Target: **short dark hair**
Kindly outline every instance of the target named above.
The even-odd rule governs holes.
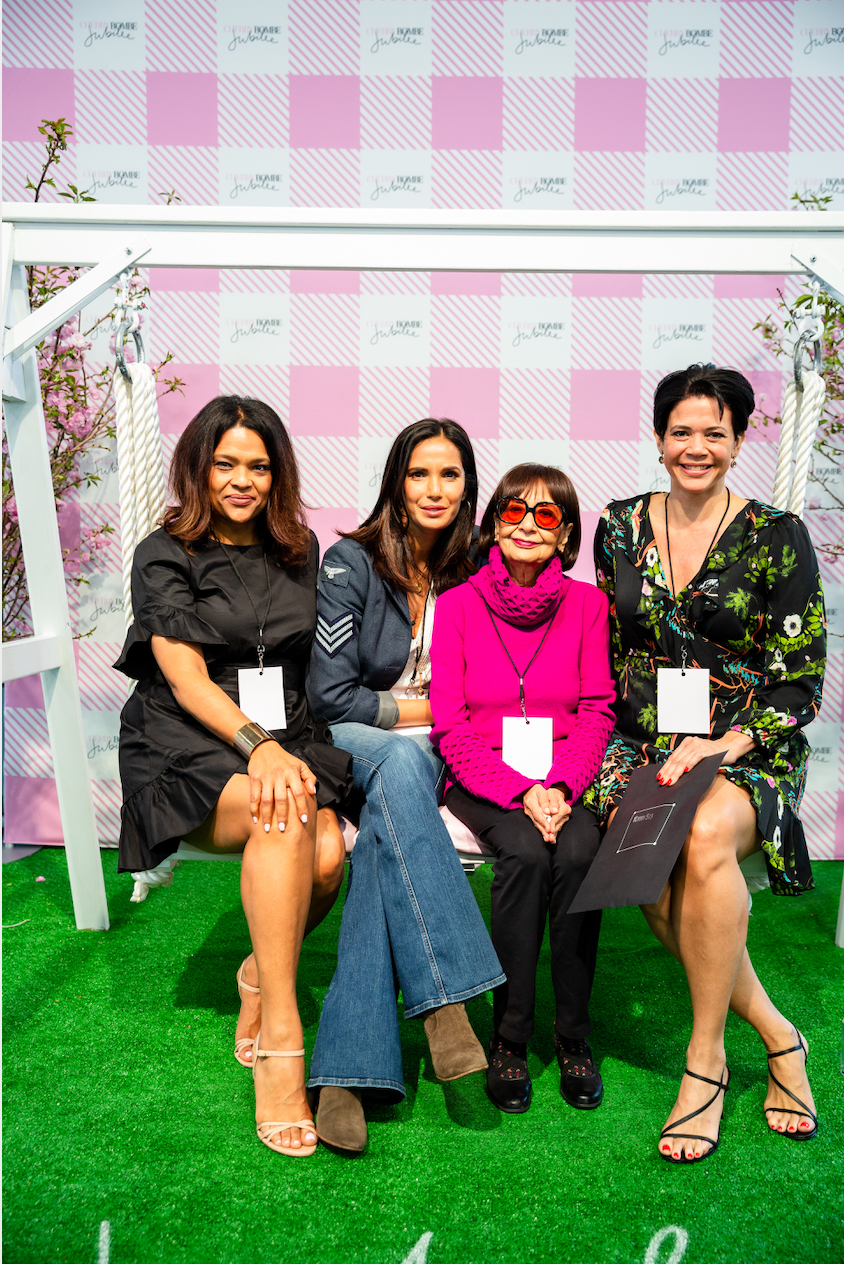
[[[281,419],[269,405],[253,398],[232,395],[213,398],[196,414],[178,440],[170,469],[170,485],[176,504],[166,510],[162,524],[167,532],[181,541],[189,553],[193,544],[203,542],[210,536],[211,507],[209,480],[214,452],[226,431],[239,426],[253,431],[263,440],[269,457],[272,479],[269,501],[258,525],[268,553],[279,565],[292,569],[304,565],[309,557],[311,540],[301,496],[299,472],[292,443]]]
[[[754,390],[745,376],[736,370],[697,363],[669,374],[658,383],[654,395],[654,429],[660,438],[664,438],[671,412],[682,400],[693,397],[704,397],[716,400],[721,417],[726,406],[730,410],[734,435],[738,437],[746,431],[749,419],[755,407]]]
[[[565,522],[571,524],[572,528],[567,541],[560,554],[563,570],[571,570],[577,559],[581,543],[581,522],[578,498],[573,484],[567,475],[557,467],[534,463],[524,463],[514,467],[502,476],[485,511],[481,522],[477,544],[480,553],[486,554],[494,543],[495,527],[495,509],[500,499],[508,497],[521,497],[532,486],[538,483],[545,483],[553,501],[565,510]]]
[[[455,520],[439,535],[428,562],[428,572],[436,594],[465,581],[474,569],[468,557],[477,506],[478,482],[474,455],[470,439],[461,425],[447,418],[426,418],[410,424],[396,437],[387,458],[378,499],[368,518],[356,530],[337,534],[361,542],[370,554],[376,574],[407,593],[415,589],[413,558],[407,538],[404,484],[413,450],[425,440],[442,436],[454,444],[460,453],[465,479],[465,496]]]

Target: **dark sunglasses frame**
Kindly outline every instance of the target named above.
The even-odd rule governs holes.
[[[537,527],[542,530],[557,530],[567,523],[567,517],[565,509],[555,502],[539,502],[533,506],[529,506],[523,497],[510,496],[500,498],[495,507],[495,516],[507,525],[517,525],[522,522],[529,512],[534,517],[534,521]],[[543,527],[536,521],[536,510],[551,506],[560,513],[560,522],[554,527]],[[524,507],[524,511],[519,519],[514,522],[503,518],[501,512],[502,506],[515,502],[519,503]]]

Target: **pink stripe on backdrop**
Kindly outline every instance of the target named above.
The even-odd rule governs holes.
[[[203,72],[152,72],[147,73],[147,97],[148,141],[150,145],[215,147],[218,143],[217,100],[217,74]]]
[[[765,299],[775,302],[779,301],[778,291],[784,289],[785,277],[780,275],[736,274],[721,274],[714,277],[714,297],[720,299]]]
[[[208,268],[151,268],[149,272],[149,287],[152,293],[175,292],[184,292],[188,293],[201,292],[217,294],[220,289],[218,269]]]
[[[37,128],[43,118],[56,119],[63,117],[73,126],[75,122],[74,98],[75,94],[74,73],[69,70],[23,69],[7,67],[3,72],[2,96],[3,110],[3,139],[7,141],[24,140],[41,141]]]
[[[292,365],[290,369],[290,413],[289,424],[291,433],[296,435],[357,436],[359,409],[359,368],[347,366],[312,366]]]
[[[64,844],[55,782],[52,777],[27,777],[6,775],[5,780],[6,845],[31,845],[35,844],[58,845]]]
[[[436,295],[460,295],[501,296],[501,275],[494,273],[468,272],[432,272],[431,277],[431,294]]]
[[[360,273],[356,271],[291,269],[289,285],[291,294],[345,294],[358,295],[360,291]]]
[[[448,150],[500,150],[502,146],[503,106],[503,79],[496,77],[435,77],[432,82],[432,131],[434,148]]]
[[[718,122],[718,148],[720,152],[787,152],[789,142],[791,80],[784,78],[720,79]]]
[[[433,417],[446,416],[460,423],[472,438],[499,438],[499,400],[500,378],[499,370],[490,368],[430,368],[430,412]]]
[[[307,149],[358,149],[360,145],[360,78],[355,75],[328,75],[324,76],[292,75],[289,81],[290,141],[291,147]]]
[[[597,273],[595,274],[574,274],[572,280],[572,295],[577,298],[597,298],[608,297],[642,298],[643,277],[639,274],[623,274]]]
[[[582,151],[633,152],[645,150],[646,99],[647,80],[636,78],[627,79],[579,78],[575,82],[575,149]]]
[[[571,407],[570,438],[574,440],[593,439],[634,440],[639,437],[639,402],[641,373],[636,370],[595,370],[573,369],[571,373]]]
[[[581,511],[581,545],[577,562],[569,573],[573,579],[595,585],[595,574],[593,558],[593,541],[600,515],[598,511]]]
[[[309,509],[307,515],[310,526],[318,538],[321,557],[332,543],[336,543],[338,538],[337,532],[354,530],[359,524],[359,515],[357,509],[343,508]]]
[[[178,377],[184,380],[184,393],[176,392],[166,395],[159,399],[159,415],[162,433],[179,435],[199,410],[211,399],[219,394],[219,364],[180,363],[173,360],[167,365],[162,377]]]

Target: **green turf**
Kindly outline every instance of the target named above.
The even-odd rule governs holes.
[[[673,1168],[655,1154],[656,1134],[673,1102],[690,1023],[687,994],[681,970],[652,939],[637,909],[606,915],[593,1005],[595,1045],[606,1084],[605,1103],[595,1112],[574,1112],[559,1097],[551,1034],[552,1010],[547,959],[542,966],[537,1031],[530,1057],[535,1102],[526,1117],[504,1117],[484,1098],[482,1076],[443,1086],[432,1079],[422,1025],[408,1022],[403,1033],[408,1096],[403,1106],[371,1112],[369,1152],[352,1160],[322,1149],[310,1160],[293,1161],[272,1154],[255,1138],[251,1078],[231,1057],[237,1003],[233,975],[248,945],[235,864],[184,863],[170,891],[154,891],[143,906],[129,905],[130,879],[117,876],[115,853],[103,854],[113,928],[105,934],[74,931],[64,852],[46,850],[3,868],[4,924],[30,920],[5,932],[5,1260],[10,1264],[97,1263],[99,1225],[111,1223],[111,1264],[268,1264],[283,1260],[402,1262],[425,1232],[432,1232],[428,1264],[491,1264],[537,1260],[574,1264],[643,1261],[655,1231],[672,1224],[689,1233],[684,1263],[840,1264],[844,1260],[841,1041],[844,953],[832,944],[842,865],[817,863],[818,891],[796,901],[757,896],[750,931],[751,952],[763,981],[810,1040],[812,1080],[821,1115],[821,1134],[805,1145],[768,1135],[762,1113],[766,1063],[755,1035],[731,1018],[727,1046],[732,1075],[719,1154],[696,1168]],[[306,943],[298,986],[309,1051],[336,953],[340,906]],[[469,1009],[481,1038],[490,1036],[491,1001],[480,997]],[[490,870],[481,869],[471,882],[487,915]],[[659,1264],[669,1264],[674,1238],[659,1250]]]

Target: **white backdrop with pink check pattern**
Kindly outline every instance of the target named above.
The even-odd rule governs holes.
[[[172,188],[186,205],[785,210],[794,191],[825,194],[844,207],[844,0],[653,0],[4,0],[3,197],[19,200],[40,162],[39,120],[65,116],[75,133],[59,174],[108,203],[161,203]],[[199,406],[219,391],[267,398],[290,424],[314,527],[324,548],[371,507],[391,438],[409,421],[428,414],[453,416],[472,434],[480,469],[482,502],[509,465],[532,458],[565,466],[579,488],[587,543],[575,576],[592,579],[588,542],[605,501],[663,485],[649,421],[653,387],[663,372],[699,359],[732,365],[748,373],[767,412],[776,409],[787,378],[752,326],[774,309],[784,278],[199,271],[152,271],[144,334],[152,358],[171,352],[186,392],[162,401],[165,456]],[[80,682],[100,840],[113,845],[119,832],[118,725],[127,685],[111,668],[124,634],[118,534],[72,597]],[[844,568],[822,560],[832,638],[823,712],[810,730],[813,752],[803,814],[815,857],[844,856],[844,766],[839,755],[844,717]],[[28,678],[6,687],[6,841],[58,843],[61,835],[39,680]],[[85,526],[120,522],[115,455],[102,451],[94,464],[102,479],[62,516],[62,535],[71,545]],[[777,436],[754,429],[729,484],[739,495],[770,496]],[[818,543],[838,533],[833,511],[815,494],[805,516]],[[100,361],[108,354],[103,337],[90,354]]]

